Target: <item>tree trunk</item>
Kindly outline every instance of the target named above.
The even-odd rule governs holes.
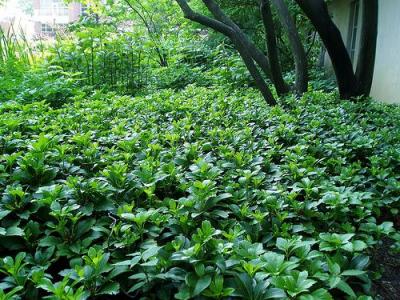
[[[253,78],[257,87],[269,105],[274,106],[277,104],[267,84],[261,75],[253,61],[252,57],[243,43],[241,39],[234,38],[233,41],[248,70]]]
[[[327,6],[324,0],[295,0],[310,20],[316,29],[327,50],[332,62],[336,77],[340,95],[342,99],[348,99],[354,97],[360,96],[357,79],[354,73],[352,63],[346,48],[339,30],[330,17]]]
[[[275,86],[278,95],[283,95],[288,93],[289,89],[285,82],[283,78],[277,44],[276,38],[275,27],[272,16],[270,4],[269,0],[261,0],[260,5],[260,10],[265,30],[266,38],[266,43],[270,65],[271,73],[272,80]]]
[[[254,44],[248,37],[240,28],[237,24],[232,21],[221,9],[217,3],[213,0],[202,0],[202,1],[214,17],[219,21],[230,27],[235,31],[242,41],[243,45],[248,49],[249,53],[253,59],[262,70],[265,75],[270,78],[272,77],[271,74],[270,65],[267,58]]]
[[[377,38],[378,32],[378,11],[379,7],[378,0],[368,0],[363,2],[363,9],[362,26],[360,50],[357,63],[356,76],[359,83],[359,93],[366,96],[370,94],[373,79],[375,62]]]
[[[295,24],[290,14],[289,10],[287,6],[283,0],[273,0],[273,3],[277,9],[279,19],[282,24],[288,35],[289,43],[294,57],[296,73],[296,85],[295,87],[297,94],[302,94],[307,91],[308,87],[308,67],[307,56],[299,35]]]
[[[261,75],[254,63],[255,59],[252,55],[254,54],[253,48],[249,47],[249,42],[252,43],[242,35],[234,28],[227,24],[217,19],[214,19],[195,12],[191,9],[186,0],[176,0],[184,14],[185,18],[189,19],[200,24],[213,29],[225,35],[232,41],[238,51],[251,75],[255,81],[257,88],[259,89],[267,103],[272,106],[277,104],[267,84]]]

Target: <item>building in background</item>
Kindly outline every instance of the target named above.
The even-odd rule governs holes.
[[[28,8],[33,8],[33,1],[13,0],[8,0],[3,2],[3,5],[0,6],[0,25],[1,29],[5,34],[14,33],[23,33],[24,36],[28,38],[33,37],[34,33],[33,24],[31,18],[33,10]]]
[[[400,64],[397,63],[400,49],[400,20],[399,16],[400,8],[400,0],[383,0],[379,2],[378,33],[375,66],[371,95],[374,98],[385,102],[400,103]],[[361,27],[363,21],[362,14],[364,1],[370,0],[334,0],[329,2],[329,6],[330,12],[335,23],[338,27],[347,46],[348,51],[352,60],[355,69],[360,47]],[[331,69],[331,64],[328,56],[326,56],[326,66]]]
[[[23,34],[27,39],[48,38],[54,37],[56,32],[66,27],[67,24],[77,21],[81,15],[85,13],[85,6],[77,2],[74,2],[67,4],[62,0],[7,0],[4,5],[0,7],[0,26],[3,31],[13,30],[15,32],[23,32]]]
[[[38,37],[53,37],[57,30],[64,28],[68,24],[77,21],[84,12],[85,8],[81,3],[73,2],[68,4],[61,0],[33,0],[33,15],[32,19],[34,23],[34,34]]]

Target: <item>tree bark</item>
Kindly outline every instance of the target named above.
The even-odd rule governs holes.
[[[255,61],[253,49],[249,47],[249,40],[244,39],[242,35],[237,30],[231,26],[217,19],[214,19],[195,12],[191,9],[186,0],[176,0],[184,14],[185,18],[189,19],[200,24],[213,29],[227,36],[232,41],[239,53],[255,82],[257,87],[260,91],[267,103],[272,106],[277,104],[267,84],[258,70],[254,62]]]
[[[267,84],[263,78],[255,65],[251,55],[249,54],[247,49],[240,39],[235,40],[235,37],[233,41],[248,70],[253,78],[255,82],[257,87],[260,91],[264,98],[270,106],[275,106],[277,103]]]
[[[271,73],[272,80],[275,86],[278,95],[283,95],[288,93],[289,89],[283,78],[279,55],[278,50],[275,30],[275,26],[273,20],[271,9],[270,2],[269,0],[260,0],[260,10],[265,31],[266,39],[266,43],[270,65]]]
[[[332,62],[336,77],[341,99],[347,99],[360,96],[357,79],[354,73],[352,63],[350,57],[346,48],[339,30],[330,17],[327,6],[324,0],[295,0],[312,23],[316,29],[327,50]]]
[[[237,24],[232,21],[221,9],[217,3],[213,0],[202,0],[202,1],[214,17],[214,18],[230,27],[235,31],[242,41],[243,45],[248,49],[249,53],[254,60],[257,64],[262,70],[265,75],[270,78],[272,77],[271,74],[270,65],[267,58],[254,44],[248,37],[240,28]]]
[[[359,93],[366,96],[370,94],[373,79],[375,63],[378,28],[378,11],[379,7],[378,0],[368,0],[363,2],[363,10],[361,40],[360,50],[357,63],[356,76],[359,83]]]
[[[294,21],[291,16],[289,10],[287,6],[283,0],[273,0],[273,3],[277,10],[279,19],[282,24],[288,35],[289,43],[292,50],[293,55],[295,63],[296,76],[296,80],[295,89],[297,94],[302,94],[307,91],[308,87],[308,67],[307,56],[304,47],[302,43]]]
[[[181,9],[184,14],[184,17],[200,24],[206,27],[212,28],[213,29],[223,34],[229,38],[233,38],[234,33],[235,34],[234,30],[230,27],[221,22],[211,18],[195,12],[191,9],[186,0],[176,0]]]

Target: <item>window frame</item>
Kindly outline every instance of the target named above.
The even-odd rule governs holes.
[[[55,34],[55,28],[49,24],[47,23],[41,23],[41,35],[48,36],[54,36]]]
[[[69,9],[68,4],[64,3],[63,0],[40,0],[40,14],[44,16],[68,16],[69,14]]]
[[[356,55],[356,50],[359,28],[360,26],[359,21],[361,2],[360,0],[355,0],[350,3],[350,8],[349,25],[347,43],[347,47],[351,61],[353,62]]]

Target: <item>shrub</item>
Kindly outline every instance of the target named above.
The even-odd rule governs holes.
[[[41,67],[39,68],[34,68],[25,73],[18,89],[19,90],[16,96],[17,100],[23,103],[30,103],[40,101],[44,101],[54,108],[58,108],[73,98],[82,96],[86,94],[82,90],[80,83],[80,73],[71,73],[62,71],[62,69],[57,67]]]

